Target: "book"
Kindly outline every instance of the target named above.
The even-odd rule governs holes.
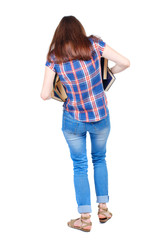
[[[108,66],[108,59],[107,59],[103,57],[101,57],[101,70],[102,80],[104,91],[108,91],[111,86],[116,79],[114,75]]]
[[[53,83],[53,88],[51,93],[51,97],[56,100],[63,102],[65,102],[66,101],[68,96],[67,95],[65,88],[60,80],[60,79],[57,73],[56,72],[55,77]]]

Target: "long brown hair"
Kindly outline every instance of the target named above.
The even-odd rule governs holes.
[[[55,63],[60,63],[72,60],[77,60],[75,59],[82,60],[90,60],[92,57],[92,45],[89,39],[90,37],[96,40],[100,39],[101,38],[90,34],[87,38],[85,30],[83,26],[77,18],[73,16],[64,16],[61,20],[56,29],[51,43],[48,50],[47,59],[50,63],[51,61],[51,57],[50,59],[51,54],[54,54],[56,59]]]

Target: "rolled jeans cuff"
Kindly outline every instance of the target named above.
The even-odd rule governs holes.
[[[97,196],[97,201],[95,202],[100,203],[105,203],[109,202],[109,196],[107,195],[105,196]]]
[[[78,206],[78,211],[80,214],[83,213],[88,213],[92,212],[91,205],[80,205],[82,206]]]

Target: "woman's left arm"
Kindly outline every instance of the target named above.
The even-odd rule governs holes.
[[[40,96],[43,100],[47,100],[51,98],[51,94],[53,87],[53,83],[55,75],[55,72],[51,69],[49,67],[45,66],[45,71],[43,84],[42,89],[40,95]]]

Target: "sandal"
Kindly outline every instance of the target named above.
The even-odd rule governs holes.
[[[84,217],[80,216],[82,217],[76,219],[72,219],[67,223],[69,227],[77,229],[82,231],[89,232],[90,232],[91,229],[85,229],[85,227],[90,226],[92,226],[92,222],[85,222],[84,219],[88,219],[92,216],[89,215],[88,217]],[[79,220],[80,218],[82,223],[81,226],[76,226],[74,225],[75,221]]]
[[[103,215],[106,217],[104,218],[99,218],[100,223],[104,223],[108,221],[112,216],[112,213],[108,211],[108,208],[104,208],[99,205],[98,206],[99,210],[98,211],[98,215],[101,214],[99,215]],[[111,216],[109,218],[107,214],[108,212]]]

